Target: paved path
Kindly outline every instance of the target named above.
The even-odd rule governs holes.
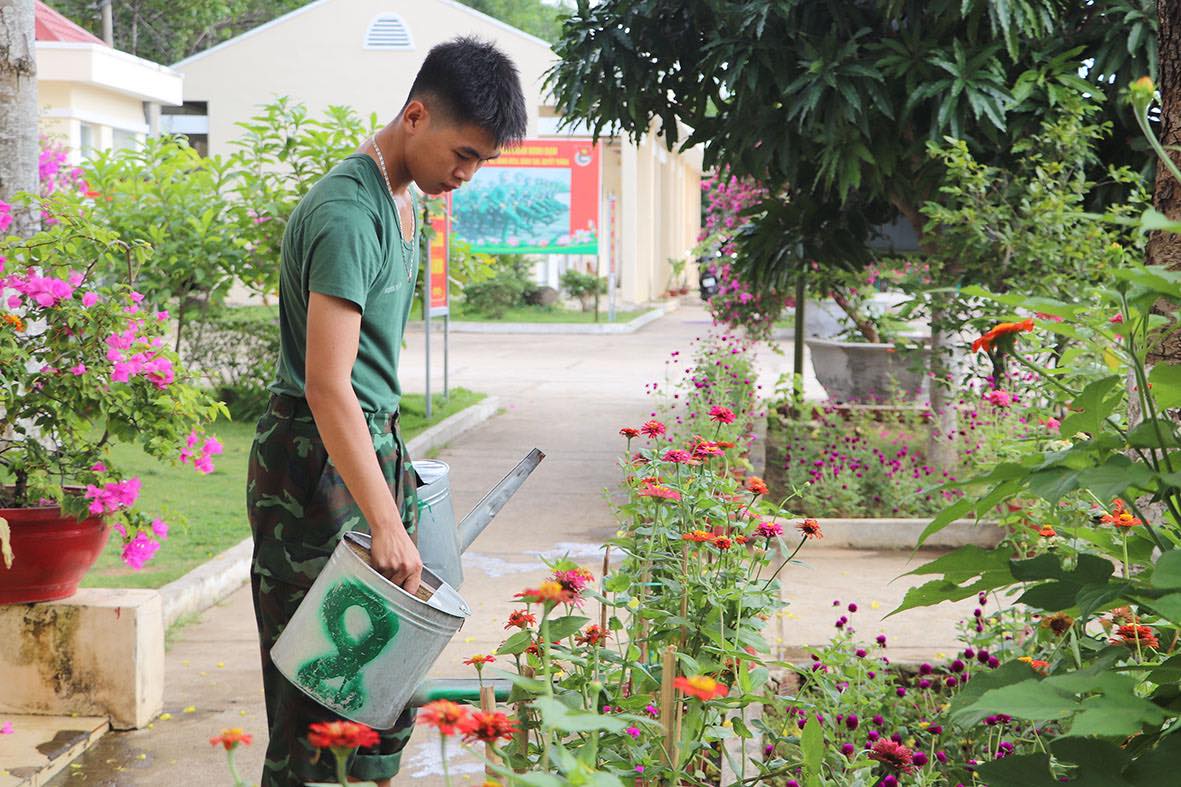
[[[450,465],[457,515],[461,516],[532,447],[540,447],[548,457],[466,556],[464,593],[475,614],[436,664],[435,675],[471,676],[462,659],[498,647],[513,593],[546,574],[540,555],[570,554],[598,571],[599,543],[616,530],[606,493],[618,482],[619,426],[640,424],[654,409],[644,387],[654,381],[666,386],[665,369],[671,350],[687,351],[691,340],[709,330],[708,316],[699,306],[686,306],[634,334],[617,336],[506,336],[463,334],[452,336],[451,383],[500,396],[506,411],[438,453]],[[198,774],[211,783],[222,783],[222,754],[206,741],[225,727],[240,726],[255,735],[255,745],[241,751],[241,772],[253,777],[261,765],[265,722],[249,593],[240,591],[180,631],[167,656],[166,709],[171,718],[158,720],[150,730],[109,735],[53,785],[191,784]],[[832,600],[860,603],[859,628],[868,636],[885,631],[895,657],[919,658],[952,647],[957,612],[948,606],[878,622],[899,601],[907,584],[891,581],[929,556],[903,553],[805,549],[806,567],[794,567],[785,574],[789,613],[781,619],[783,647],[825,641],[836,616]],[[441,785],[437,741],[419,732],[407,752],[399,784]],[[402,378],[408,390],[423,390],[423,335],[413,334],[403,355]],[[768,391],[790,364],[790,356],[763,351],[759,356],[760,379]],[[451,767],[459,784],[477,780],[479,764],[458,757]],[[820,389],[809,375],[808,393],[819,396]],[[442,358],[437,336],[433,358]],[[441,388],[441,373],[432,385]]]

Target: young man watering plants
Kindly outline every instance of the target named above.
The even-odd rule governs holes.
[[[462,37],[434,47],[428,54],[399,115],[324,176],[294,209],[282,242],[280,301],[281,351],[269,408],[259,422],[248,469],[247,504],[254,541],[252,589],[261,644],[269,739],[261,785],[289,787],[333,779],[332,757],[319,757],[306,738],[310,723],[340,718],[288,682],[270,660],[271,648],[345,532],[356,530],[372,534],[372,566],[412,595],[418,588],[423,566],[415,543],[417,515],[412,471],[398,427],[399,387],[397,364],[419,264],[419,213],[411,184],[427,195],[453,190],[470,180],[482,164],[524,137],[527,119],[519,76],[514,64],[490,43]],[[350,777],[386,785],[394,775],[413,726],[413,711],[407,710],[376,746],[360,748],[350,762]],[[326,661],[342,674],[320,676],[326,681],[356,679],[360,655],[346,651],[355,643],[343,636],[339,653]]]

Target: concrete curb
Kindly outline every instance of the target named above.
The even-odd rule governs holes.
[[[612,335],[632,333],[675,310],[680,306],[679,301],[674,300],[659,304],[645,313],[625,323],[603,323],[593,324],[571,323],[510,323],[459,321],[451,321],[449,330],[454,333],[509,334],[607,334]],[[420,320],[408,324],[408,329],[422,334],[423,330]],[[442,327],[436,328],[432,326],[432,335],[441,333]]]
[[[930,518],[884,518],[880,519],[862,518],[818,518],[823,534],[823,546],[862,549],[885,549],[912,550],[917,547],[919,537],[930,523]],[[969,520],[956,520],[924,542],[923,548],[956,548],[968,545],[995,547],[1003,537],[1005,531],[995,523]],[[790,542],[797,533],[794,528],[799,519],[778,519],[784,527],[784,537]]]
[[[201,612],[219,602],[248,582],[252,553],[252,539],[248,538],[159,589],[163,605],[163,622],[166,629],[184,616]],[[432,449],[443,446],[464,432],[491,418],[500,409],[500,399],[489,396],[424,431],[407,443],[407,450],[411,457],[423,456]]]

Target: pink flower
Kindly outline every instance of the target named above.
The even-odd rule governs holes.
[[[22,299],[16,295],[8,297],[7,304],[10,309],[18,309],[22,304]]]
[[[86,373],[87,369],[84,363],[79,363],[73,367],[68,370],[76,376],[80,376]]]
[[[10,735],[14,734],[14,728],[11,721],[6,721],[2,724],[0,724],[0,735]],[[0,224],[0,229],[3,229],[7,225]]]
[[[634,739],[638,739],[641,735],[641,731],[636,727],[633,726],[626,728],[625,732]]]
[[[154,555],[159,548],[160,544],[141,531],[124,547],[121,557],[126,564],[136,570],[140,570]]]
[[[692,456],[689,451],[678,449],[674,449],[666,452],[662,458],[663,460],[679,464],[685,464],[692,462]]]
[[[169,526],[164,520],[157,518],[152,521],[151,526],[153,532],[156,537],[161,540],[166,540],[168,536]]]
[[[720,406],[713,406],[709,413],[709,418],[712,420],[722,424],[732,424],[736,419],[734,412],[728,408]]]
[[[84,276],[80,271],[72,271],[67,278],[68,283],[75,288],[79,287],[84,282]]]
[[[166,310],[163,310],[156,312],[155,316],[158,321],[165,321],[169,319],[169,312]]]
[[[103,473],[107,472],[107,468],[105,464],[101,462],[97,462],[89,468],[94,472]]]
[[[88,485],[83,497],[92,501],[89,507],[90,513],[96,516],[117,511],[121,508],[129,508],[133,506],[138,498],[141,487],[141,481],[137,476],[122,482],[110,482],[100,488],[93,485]]]
[[[646,483],[638,493],[639,496],[650,497],[674,501],[678,501],[682,498],[679,493],[665,486],[657,484]]]
[[[1112,324],[1123,324],[1124,320],[1122,313],[1118,313],[1109,318],[1108,322]]]
[[[1052,416],[1048,418],[1041,421],[1041,422],[1045,427],[1047,431],[1056,433],[1059,431],[1060,423],[1059,419]]]
[[[783,527],[779,523],[768,521],[764,521],[759,524],[753,535],[768,539],[780,536],[783,532]]]
[[[1013,401],[1012,395],[1004,390],[997,389],[988,392],[983,398],[993,405],[999,408],[1006,408],[1012,405]]]
[[[97,293],[91,291],[85,293],[82,297],[81,302],[84,307],[88,308],[99,302],[99,297]]]

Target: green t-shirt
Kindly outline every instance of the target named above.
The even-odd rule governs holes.
[[[362,314],[357,358],[350,379],[363,411],[370,413],[391,413],[397,409],[402,395],[397,372],[402,339],[410,310],[419,263],[419,229],[417,218],[411,243],[404,240],[397,208],[375,161],[365,154],[351,154],[312,187],[292,213],[282,241],[280,281],[280,356],[276,380],[270,387],[271,392],[304,397],[307,320],[310,291],[345,299],[360,307]],[[417,217],[417,202],[412,199]]]

